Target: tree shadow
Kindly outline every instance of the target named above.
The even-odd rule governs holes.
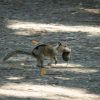
[[[36,97],[38,98],[32,97],[20,97],[8,96],[0,96],[0,99],[3,100],[51,100],[49,99],[45,98],[47,99],[44,98],[40,98]]]
[[[56,23],[76,25],[76,21],[77,23],[78,24],[95,25],[99,24],[100,20],[99,17],[100,11],[96,11],[99,13],[89,13],[89,10],[84,10],[89,8],[93,11],[94,8],[98,10],[99,10],[100,6],[99,7],[100,2],[97,0],[87,0],[89,1],[81,0],[76,1],[70,0],[61,0],[63,1],[57,0],[56,2],[58,3],[53,3],[56,1],[54,0],[50,0],[46,1],[42,0],[36,0],[38,1],[32,0],[29,1],[25,0],[21,0],[20,2],[17,0],[2,0],[1,3],[1,7],[4,9],[1,9],[1,12],[3,16],[3,18],[7,18],[13,20],[18,20],[31,22],[48,23]]]

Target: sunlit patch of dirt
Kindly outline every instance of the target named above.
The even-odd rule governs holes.
[[[88,32],[91,36],[91,34],[98,35],[100,31],[100,30],[99,26],[93,27],[95,26],[89,26],[77,25],[73,26],[58,24],[52,24],[54,23],[49,24],[41,23],[27,22],[16,21],[10,20],[12,21],[8,20],[8,23],[7,28],[9,28],[15,30],[19,30],[16,32],[14,32],[18,35],[32,35],[32,33],[37,32]],[[34,32],[32,32],[33,29]],[[94,31],[96,33],[94,34]],[[30,31],[31,29],[31,33]]]
[[[24,84],[13,84],[10,83],[6,84],[0,88],[0,95],[7,96],[22,97],[32,97],[39,98],[37,97],[43,98],[41,97],[48,99],[52,99],[56,98],[54,99],[57,100],[58,97],[59,99],[59,97],[65,100],[67,98],[65,97],[72,98],[78,98],[76,99],[81,98],[83,99],[86,98],[89,100],[90,100],[89,98],[91,98],[91,100],[95,99],[98,98],[98,95],[90,94],[88,94],[86,90],[82,90],[77,88],[69,88],[56,86],[44,85],[40,85]]]
[[[81,8],[81,10],[83,10],[89,13],[94,14],[100,14],[100,9],[91,9]]]

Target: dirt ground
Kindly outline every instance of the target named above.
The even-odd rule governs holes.
[[[100,0],[0,0],[0,100],[100,100],[100,25]],[[59,54],[59,63],[56,65],[53,64],[52,66],[46,67],[47,74],[43,76],[38,76],[38,70],[35,66],[36,60],[30,56],[22,55],[18,55],[9,59],[7,62],[3,62],[2,60],[7,53],[12,51],[16,49],[20,49],[25,50],[31,52],[34,47],[31,43],[32,39],[45,43],[50,41],[55,43],[59,41],[66,42],[68,43],[72,50],[71,54],[71,58],[68,65],[62,60]],[[45,60],[45,65],[47,62]]]

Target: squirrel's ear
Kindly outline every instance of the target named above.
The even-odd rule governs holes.
[[[60,42],[58,42],[59,47],[61,45],[63,44]]]
[[[58,41],[55,47],[56,48],[57,48],[62,44],[59,42]]]

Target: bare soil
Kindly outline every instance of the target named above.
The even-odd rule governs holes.
[[[100,100],[100,0],[0,0],[0,100]],[[53,64],[52,66],[46,67],[47,74],[43,76],[39,76],[38,68],[35,67],[36,60],[30,56],[24,55],[18,55],[10,59],[6,62],[3,62],[3,59],[6,54],[16,49],[20,49],[25,50],[31,52],[34,47],[31,42],[33,38],[34,39],[40,42],[46,43],[47,42],[51,42],[55,43],[59,41],[66,42],[70,46],[72,50],[71,54],[71,58],[68,65],[62,59],[60,54],[59,56],[59,63],[56,65]],[[47,62],[45,60],[45,65]]]

